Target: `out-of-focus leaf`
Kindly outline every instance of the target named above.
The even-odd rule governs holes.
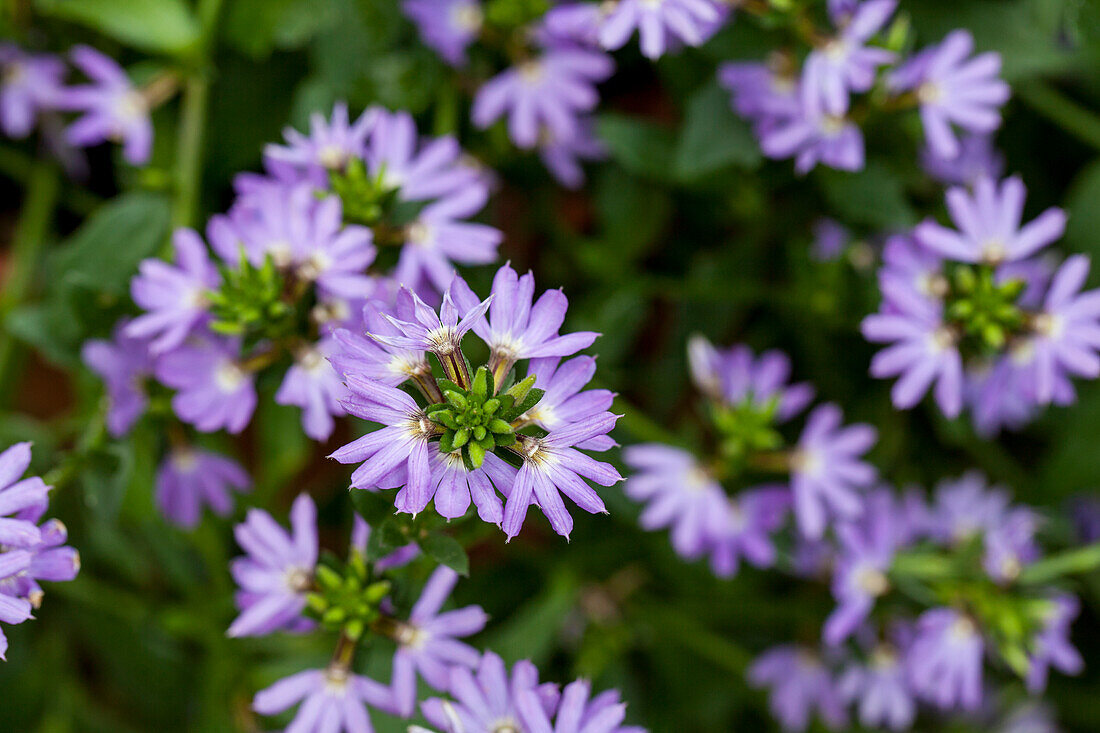
[[[84,489],[85,504],[101,518],[112,519],[117,516],[127,489],[133,464],[132,445],[128,442],[114,443],[106,449],[94,455],[87,466],[80,471]]]
[[[302,468],[308,458],[311,444],[301,429],[299,408],[275,404],[272,394],[266,394],[261,398],[257,416],[259,428],[260,454],[263,458],[258,467],[257,482],[267,490],[283,485]]]
[[[199,36],[198,24],[187,4],[181,0],[35,0],[35,7],[38,12],[86,26],[141,50],[182,55],[194,46]]]
[[[693,95],[687,107],[683,128],[675,153],[675,173],[681,180],[692,181],[730,165],[735,165],[745,168],[757,167],[761,161],[759,147],[748,124],[733,113],[730,107],[729,94],[714,82],[704,86]]]
[[[465,577],[469,574],[469,560],[465,551],[459,542],[452,537],[441,533],[432,533],[418,543],[423,551],[438,562],[451,568]]]
[[[358,514],[372,527],[377,527],[388,517],[394,515],[394,506],[391,498],[387,495],[374,491],[362,489],[352,489],[350,493],[353,506]]]
[[[669,180],[673,175],[675,137],[673,132],[651,122],[618,114],[606,114],[598,117],[596,123],[597,134],[606,144],[613,159],[629,172],[659,180]]]
[[[549,654],[560,631],[565,617],[575,605],[579,588],[577,580],[566,566],[558,566],[543,592],[520,607],[487,641],[486,646],[497,652],[506,660],[531,659],[537,664]]]
[[[228,7],[221,28],[226,42],[242,52],[255,58],[264,58],[276,49],[294,49],[308,43],[316,33],[335,19],[334,8],[327,0],[233,0]]]
[[[1065,240],[1076,250],[1100,256],[1100,238],[1097,233],[1100,232],[1100,161],[1095,161],[1083,170],[1074,181],[1067,195],[1065,207],[1068,213],[1068,219]]]
[[[880,232],[894,231],[913,226],[916,216],[905,195],[901,178],[883,165],[872,161],[862,171],[850,173],[832,170],[820,170],[816,177],[829,204],[844,220],[869,227]]]

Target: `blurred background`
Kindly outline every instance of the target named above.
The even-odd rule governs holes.
[[[889,384],[866,375],[872,349],[858,333],[858,321],[876,307],[875,258],[883,234],[907,228],[940,205],[943,190],[920,171],[915,155],[916,119],[867,126],[868,166],[856,175],[820,169],[798,178],[787,161],[767,162],[714,78],[717,61],[762,58],[773,43],[770,32],[751,22],[734,22],[703,47],[649,62],[628,45],[613,78],[602,87],[597,129],[609,159],[589,167],[586,187],[567,192],[497,133],[471,130],[463,81],[424,46],[394,1],[379,0],[162,0],[6,1],[4,36],[56,53],[84,41],[119,60],[136,80],[153,77],[168,57],[207,90],[204,110],[181,110],[176,99],[156,110],[154,162],[140,171],[123,165],[115,148],[92,149],[85,176],[71,176],[34,142],[0,140],[0,444],[34,439],[36,470],[48,471],[65,448],[99,440],[89,460],[68,467],[50,505],[83,555],[80,578],[51,586],[35,621],[8,629],[10,662],[0,665],[0,729],[12,731],[249,731],[263,728],[249,708],[253,692],[280,676],[328,658],[330,639],[285,637],[230,641],[232,526],[249,506],[271,506],[279,517],[297,492],[308,491],[321,505],[322,545],[340,551],[348,530],[347,471],[323,457],[350,437],[345,426],[324,446],[302,436],[296,409],[272,404],[276,384],[262,384],[258,418],[235,446],[256,482],[229,519],[207,516],[197,531],[178,531],[154,511],[151,489],[160,437],[146,428],[111,443],[87,428],[101,398],[101,384],[79,362],[82,341],[105,336],[128,303],[128,282],[139,260],[159,250],[174,224],[196,223],[229,205],[233,174],[259,167],[262,146],[343,99],[356,111],[374,103],[415,113],[423,132],[459,134],[465,148],[499,175],[499,187],[482,219],[506,231],[500,259],[534,271],[540,288],[563,287],[571,302],[567,329],[600,331],[598,385],[619,392],[619,443],[698,440],[700,411],[686,372],[685,344],[690,334],[789,352],[796,380],[811,380],[821,397],[843,405],[848,419],[876,424],[881,439],[870,458],[893,485],[926,485],[976,467],[1049,515],[1053,536],[1071,536],[1073,497],[1094,491],[1100,476],[1100,384],[1082,384],[1075,408],[1052,408],[1025,430],[989,442],[930,408],[899,412],[889,404]],[[619,687],[630,704],[630,720],[660,731],[772,730],[764,693],[745,684],[745,667],[761,650],[789,639],[814,641],[833,602],[827,587],[748,568],[729,581],[673,555],[666,532],[645,533],[636,526],[637,508],[616,486],[605,493],[611,516],[580,515],[569,545],[536,520],[508,547],[495,534],[471,537],[472,575],[457,586],[456,602],[483,604],[493,620],[474,643],[512,660],[531,657],[549,680],[589,676],[598,688]],[[958,26],[973,31],[979,50],[998,50],[1014,93],[996,142],[1029,187],[1027,218],[1054,204],[1071,213],[1063,252],[1100,253],[1100,5],[1086,0],[921,0],[902,4],[916,37],[931,43]],[[1089,665],[1078,679],[1054,674],[1046,699],[1064,730],[1100,730],[1099,575],[1079,588],[1086,604],[1072,637]],[[835,260],[811,257],[814,225],[827,216],[848,226],[854,242]],[[202,171],[191,211],[173,194],[182,168]],[[182,148],[179,120],[189,114],[202,114],[202,145]],[[493,267],[465,271],[476,289],[486,291]],[[378,730],[403,731],[405,723],[377,714]],[[989,730],[988,719],[950,725],[950,730]],[[921,719],[921,729],[945,728],[943,721]]]

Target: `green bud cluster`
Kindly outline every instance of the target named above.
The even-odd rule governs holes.
[[[723,458],[735,461],[745,461],[752,453],[777,450],[783,446],[783,438],[774,426],[779,404],[778,395],[761,405],[753,396],[749,395],[736,405],[720,404],[713,405],[711,411],[712,421],[719,434],[720,448]]]
[[[436,380],[444,397],[443,402],[427,406],[428,418],[445,429],[438,446],[442,453],[460,452],[466,467],[471,470],[481,467],[487,452],[512,445],[516,442],[515,421],[535,406],[544,394],[543,390],[533,388],[535,377],[531,375],[502,393],[492,394],[493,381],[486,367],[479,367],[468,390],[463,389],[453,382],[445,379]]]
[[[379,223],[393,204],[395,200],[396,189],[386,186],[384,181],[385,173],[384,169],[380,170],[377,175],[370,175],[363,160],[354,156],[343,170],[330,171],[329,177],[333,192],[341,199],[344,221],[351,223],[372,226]]]
[[[945,305],[945,318],[962,333],[964,345],[969,344],[970,350],[979,354],[1000,351],[1011,337],[1019,333],[1026,323],[1026,315],[1017,304],[1018,300],[1026,285],[1022,280],[1012,279],[998,284],[994,268],[988,265],[960,265],[953,270],[948,281],[949,288]]]
[[[296,316],[295,305],[284,300],[285,277],[276,266],[272,255],[268,254],[261,265],[257,267],[246,258],[242,249],[239,267],[231,268],[224,265],[219,267],[222,281],[219,288],[207,294],[213,319],[211,326],[212,330],[223,335],[236,336],[262,335],[269,336],[293,329]]]
[[[307,612],[328,629],[341,632],[354,641],[358,641],[371,624],[381,617],[379,604],[390,593],[390,582],[383,580],[371,582],[370,568],[362,554],[352,551],[347,563],[341,568],[320,563],[315,572],[315,590],[307,595]]]

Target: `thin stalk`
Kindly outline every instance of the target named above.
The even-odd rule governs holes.
[[[13,238],[3,283],[0,289],[0,404],[6,404],[16,386],[18,366],[20,356],[16,342],[6,326],[7,316],[22,303],[30,292],[41,251],[45,243],[58,199],[60,180],[57,167],[47,161],[38,161],[33,165],[28,179],[23,207]]]
[[[1018,85],[1015,91],[1018,97],[1035,111],[1090,146],[1100,149],[1100,116],[1082,106],[1047,83],[1040,81],[1032,81]]]

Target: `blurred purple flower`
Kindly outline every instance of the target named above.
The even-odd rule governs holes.
[[[1070,641],[1070,627],[1080,610],[1080,603],[1076,597],[1062,593],[1051,600],[1052,606],[1044,625],[1032,642],[1033,649],[1026,681],[1028,691],[1034,694],[1042,693],[1046,686],[1049,669],[1054,668],[1068,675],[1077,675],[1084,669],[1084,659]]]
[[[960,139],[958,153],[953,156],[940,156],[930,145],[922,151],[920,158],[921,165],[929,175],[940,183],[957,186],[974,186],[981,178],[1000,179],[1003,173],[1005,164],[1004,157],[994,146],[993,136],[988,134],[967,134]]]
[[[751,686],[770,688],[769,709],[785,731],[804,731],[809,725],[811,716],[816,709],[827,729],[838,729],[846,724],[847,718],[842,700],[831,675],[819,658],[807,649],[792,645],[785,645],[772,648],[753,661],[747,674]]]
[[[845,15],[838,34],[810,52],[803,65],[801,84],[804,105],[837,116],[846,115],[849,105],[849,92],[866,92],[873,86],[878,67],[891,63],[897,56],[886,49],[866,46],[867,42],[889,22],[897,5],[897,0],[866,0],[853,8],[851,13]]]
[[[239,363],[240,344],[238,340],[212,337],[204,337],[195,339],[159,357],[155,366],[155,374],[160,382],[177,390],[172,399],[172,407],[178,417],[203,432],[212,432],[222,429],[238,434],[247,426],[256,407],[255,375]]]
[[[918,696],[944,709],[957,708],[973,711],[980,706],[982,699],[982,660],[984,643],[973,619],[951,608],[939,607],[924,612],[917,620],[916,633],[912,643],[906,653],[905,663],[910,684]]]
[[[483,13],[479,0],[403,0],[402,7],[405,13],[416,25],[425,44],[432,48],[451,66],[463,66],[467,63],[466,48],[476,40],[483,24]]]
[[[144,413],[148,402],[144,381],[153,374],[153,359],[149,350],[150,345],[148,339],[131,337],[126,334],[127,321],[121,321],[115,327],[111,340],[89,340],[82,346],[82,361],[103,380],[106,386],[109,405],[106,421],[109,432],[116,437],[123,436]]]
[[[12,43],[1,43],[0,48],[0,128],[8,137],[23,138],[30,134],[40,113],[53,109],[61,92],[66,69],[61,59],[49,54],[35,54],[24,51]]]
[[[328,176],[330,172],[343,170],[350,159],[364,157],[366,150],[366,140],[377,118],[374,110],[365,111],[353,124],[350,120],[346,102],[337,102],[334,107],[331,118],[327,120],[320,112],[314,112],[310,117],[310,133],[306,135],[290,127],[284,128],[285,145],[271,143],[264,147],[265,164],[276,172],[277,177],[294,182],[300,177],[322,188],[328,188]],[[285,171],[293,171],[293,175],[278,175]]]
[[[306,670],[280,680],[255,695],[252,709],[264,715],[276,715],[301,702],[297,713],[287,729],[291,733],[371,733],[372,729],[367,706],[388,712],[392,711],[392,695],[389,688],[371,679],[351,673],[335,665],[325,670]]]
[[[198,524],[203,506],[208,505],[218,516],[226,516],[232,511],[233,503],[231,491],[245,491],[250,487],[251,481],[246,471],[236,462],[219,454],[191,447],[174,448],[165,458],[156,472],[155,497],[160,512],[170,521],[184,528],[193,528]]]
[[[325,357],[334,349],[332,339],[323,339],[314,345],[301,348],[295,355],[294,362],[288,369],[274,399],[277,404],[298,406],[302,411],[302,425],[306,435],[315,440],[324,441],[331,435],[335,425],[334,417],[346,414],[340,401],[347,397],[347,390],[336,371]]]
[[[651,59],[659,58],[678,40],[689,46],[700,46],[717,31],[726,17],[727,11],[720,3],[710,0],[618,0],[603,15],[599,28],[598,37],[600,45],[609,50],[621,48],[637,30],[639,35],[642,54]]]

